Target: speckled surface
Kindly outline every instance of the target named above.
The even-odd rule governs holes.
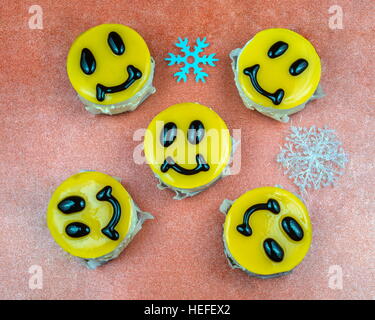
[[[0,195],[0,298],[9,299],[353,299],[371,299],[375,298],[374,249],[374,146],[372,136],[374,132],[373,54],[374,50],[374,5],[372,1],[139,1],[66,1],[6,1],[1,4],[0,99],[0,177],[2,184]],[[238,270],[231,270],[224,256],[221,236],[224,217],[218,210],[223,198],[234,199],[249,189],[260,186],[280,184],[292,191],[297,191],[278,166],[275,159],[289,127],[245,108],[236,90],[228,54],[231,50],[241,46],[258,31],[270,27],[287,27],[299,32],[312,41],[321,57],[323,65],[322,84],[327,96],[310,104],[304,111],[293,116],[290,124],[299,126],[326,125],[336,130],[350,159],[346,172],[335,187],[310,192],[306,200],[314,227],[312,248],[301,265],[290,275],[282,278],[266,280],[251,278]],[[242,130],[241,173],[226,178],[196,197],[180,201],[172,200],[172,192],[156,189],[156,181],[147,165],[136,165],[133,160],[133,150],[141,142],[133,140],[133,133],[140,128],[146,128],[152,117],[168,106],[182,101],[196,101],[214,108],[228,124],[229,128]],[[94,271],[87,269],[62,252],[50,237],[45,221],[45,212],[51,192],[62,180],[82,169],[93,169],[123,178],[124,184],[139,206],[155,215],[155,220],[147,222],[142,230],[118,259]],[[87,28],[105,22],[123,23],[136,29],[146,39],[157,66],[154,84],[158,91],[134,112],[115,116],[94,116],[85,111],[70,85],[65,70],[65,60],[72,40]],[[205,36],[210,43],[209,53],[217,52],[217,67],[208,69],[209,77],[206,84],[196,83],[191,79],[186,83],[177,83],[172,76],[178,67],[168,67],[164,59],[168,52],[177,52],[173,45],[179,36],[193,38]],[[43,8],[43,30],[30,30],[28,8],[35,3]],[[329,7],[334,4],[341,6],[344,14],[343,30],[329,29]],[[43,289],[29,289],[29,267],[39,265],[43,271]],[[330,289],[330,267],[340,265],[343,277],[342,289]]]

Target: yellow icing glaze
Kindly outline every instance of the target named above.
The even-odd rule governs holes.
[[[237,199],[228,211],[224,225],[224,239],[230,254],[234,258],[237,263],[250,272],[260,275],[270,275],[289,271],[295,267],[302,261],[309,249],[312,239],[312,228],[308,212],[303,202],[294,195],[288,191],[280,188],[272,187],[263,187],[248,191]],[[266,203],[269,199],[273,199],[277,201],[280,207],[280,212],[275,214],[267,210],[260,210],[253,213],[249,219],[249,224],[252,230],[251,236],[245,236],[237,230],[237,226],[242,224],[245,212],[252,206],[257,204]],[[290,217],[296,220],[302,229],[304,234],[302,240],[298,241],[291,239],[282,227],[282,220],[286,217]],[[284,257],[282,261],[276,262],[270,259],[267,255],[263,247],[263,243],[268,238],[275,239],[284,251]]]
[[[278,109],[289,109],[305,103],[314,93],[319,83],[321,74],[321,66],[320,59],[312,44],[302,36],[297,33],[287,29],[275,28],[277,29],[266,29],[256,34],[245,46],[242,50],[238,58],[237,65],[237,74],[240,85],[246,96],[257,104],[266,107],[270,107]],[[276,105],[268,98],[257,91],[250,80],[248,75],[244,74],[244,70],[257,64],[259,65],[259,69],[257,73],[257,81],[262,88],[269,93],[273,93],[280,89],[284,90],[285,94],[280,104]],[[275,58],[269,58],[268,52],[272,45],[280,41],[285,42],[288,46],[287,50],[281,55]],[[292,76],[289,72],[290,67],[297,59],[305,59],[308,63],[308,67],[300,74],[296,76]]]
[[[80,96],[89,101],[96,104],[107,105],[117,104],[133,97],[146,83],[151,73],[151,58],[149,50],[145,41],[137,32],[129,27],[119,24],[103,24],[94,27],[84,32],[75,40],[70,49],[67,59],[67,71],[71,84]],[[127,89],[117,92],[111,93],[107,93],[103,101],[97,100],[96,90],[98,83],[107,87],[118,86],[126,81],[129,75],[127,69],[130,64],[142,72],[141,78],[135,81]],[[80,66],[81,54],[84,48],[89,49],[95,58],[96,66],[95,70],[92,74],[88,75],[83,72]],[[123,54],[117,55],[112,51],[108,43],[108,37],[111,32],[116,32],[121,38],[125,46],[125,50]]]
[[[230,134],[228,129],[225,123],[216,112],[207,107],[197,103],[181,103],[169,107],[157,115],[150,123],[146,132],[144,142],[144,150],[146,158],[153,172],[167,185],[173,187],[187,190],[201,187],[206,185],[213,181],[220,176],[230,160],[232,145]],[[161,172],[161,166],[167,157],[171,157],[177,164],[187,170],[194,170],[197,166],[196,155],[201,154],[209,167],[208,171],[201,171],[190,175],[182,174],[171,168],[166,172]],[[194,120],[198,120],[204,125],[204,135],[202,140],[197,144],[193,144],[188,141],[188,131],[191,124]],[[161,143],[160,138],[162,134],[164,125],[171,122],[175,124],[177,128],[177,134],[173,143],[169,147],[164,147]]]
[[[98,172],[84,172],[73,175],[63,182],[54,192],[50,200],[47,211],[47,223],[51,234],[55,241],[66,251],[75,256],[87,259],[100,257],[113,251],[121,242],[126,236],[130,229],[133,214],[131,197],[122,185],[115,179],[108,175]],[[121,210],[121,216],[115,228],[119,235],[118,240],[112,240],[100,231],[109,223],[113,216],[114,212],[113,206],[107,201],[99,201],[96,197],[98,193],[106,186],[110,186],[112,190],[111,194],[119,203]],[[62,200],[73,196],[78,196],[84,199],[85,203],[85,207],[82,211],[66,214],[59,210],[58,205]],[[82,237],[74,238],[68,235],[65,230],[68,224],[73,222],[80,222],[86,224],[90,229],[90,233]]]

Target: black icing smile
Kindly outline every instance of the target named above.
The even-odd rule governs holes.
[[[250,77],[250,80],[253,86],[257,92],[271,100],[274,105],[279,105],[281,102],[283,98],[285,93],[283,89],[279,89],[274,92],[275,93],[270,93],[262,88],[258,82],[257,79],[257,74],[260,68],[259,64],[256,64],[252,66],[245,69],[243,70],[244,74]]]
[[[142,77],[142,72],[138,69],[132,65],[129,65],[127,68],[128,76],[127,80],[121,84],[119,85],[108,87],[98,83],[96,87],[96,97],[98,101],[104,101],[106,93],[107,94],[119,92],[125,90],[131,86],[134,82]]]
[[[196,158],[197,166],[193,169],[186,169],[177,164],[172,158],[173,157],[167,157],[164,162],[161,166],[161,171],[164,173],[168,171],[171,168],[177,172],[181,174],[188,175],[193,175],[198,173],[202,171],[208,171],[210,167],[209,166],[206,162],[203,156],[197,153]]]
[[[100,201],[106,201],[110,203],[112,205],[113,209],[113,215],[111,219],[107,225],[101,230],[103,234],[112,240],[118,240],[119,238],[119,234],[115,229],[115,228],[119,221],[121,216],[121,207],[118,201],[112,194],[112,187],[110,186],[106,186],[101,190],[97,193],[96,198]]]

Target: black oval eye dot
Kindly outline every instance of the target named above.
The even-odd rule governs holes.
[[[191,123],[189,127],[187,137],[189,142],[193,144],[199,144],[202,140],[205,134],[205,130],[204,126],[201,121],[197,120],[196,120],[192,122]]]
[[[94,57],[92,53],[89,49],[85,48],[81,51],[81,54],[80,65],[83,72],[88,75],[92,74],[95,71],[96,67],[96,62]]]
[[[291,65],[289,69],[289,73],[293,76],[296,76],[302,73],[308,66],[308,62],[304,59],[298,59]]]
[[[74,222],[69,224],[68,224],[66,228],[65,229],[66,232],[70,237],[77,238],[85,236],[90,233],[90,228],[86,225],[83,223],[78,222]]]
[[[283,229],[291,239],[296,241],[300,241],[303,239],[304,235],[303,229],[301,227],[296,220],[290,217],[287,217],[282,220],[282,227]]]
[[[160,136],[160,142],[164,147],[168,147],[175,141],[177,134],[177,128],[176,124],[172,122],[168,122],[168,123],[164,125],[163,129]]]
[[[58,205],[58,209],[65,214],[68,214],[77,212],[82,211],[85,207],[85,200],[82,198],[78,196],[71,196],[62,200]]]
[[[268,57],[273,59],[278,57],[285,53],[288,48],[288,44],[282,41],[278,41],[272,45],[268,52]]]
[[[263,243],[263,247],[265,252],[269,259],[270,259],[275,262],[280,262],[283,260],[284,256],[284,252],[280,245],[273,239],[271,238],[267,238]]]
[[[125,46],[122,39],[118,33],[114,32],[110,32],[107,40],[110,47],[113,53],[117,55],[122,55],[125,51]]]

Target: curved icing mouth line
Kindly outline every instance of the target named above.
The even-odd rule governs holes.
[[[283,98],[285,93],[283,89],[279,89],[277,90],[273,93],[271,93],[263,89],[260,85],[257,80],[257,75],[258,71],[260,68],[259,64],[256,64],[252,66],[244,69],[244,74],[250,77],[250,80],[253,86],[257,92],[271,100],[274,105],[279,105],[281,102]]]
[[[129,65],[127,68],[128,76],[127,80],[121,84],[119,85],[108,87],[98,83],[96,87],[96,97],[98,101],[104,101],[105,97],[106,94],[119,92],[125,90],[131,86],[134,82],[142,77],[142,72],[138,69],[132,65]]]
[[[197,153],[196,158],[197,166],[193,169],[186,169],[177,164],[172,158],[173,157],[167,157],[164,162],[161,166],[161,170],[164,174],[166,172],[171,168],[175,171],[181,174],[188,175],[193,175],[198,173],[202,171],[208,171],[210,168],[208,164],[206,162],[203,156]]]
[[[119,239],[119,234],[115,229],[120,219],[121,215],[121,207],[118,201],[112,194],[112,187],[110,186],[106,186],[101,190],[97,193],[96,198],[100,201],[106,201],[110,203],[112,205],[113,209],[113,215],[111,219],[107,225],[101,230],[103,234],[109,238],[109,239],[114,240],[114,241]]]

